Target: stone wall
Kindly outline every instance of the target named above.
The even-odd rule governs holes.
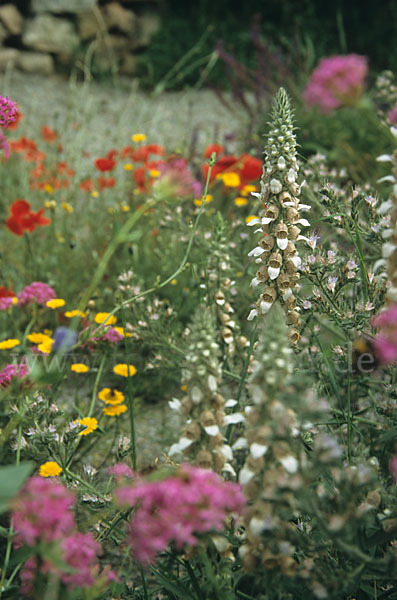
[[[0,1],[0,72],[13,68],[28,72],[49,75],[57,71],[68,74],[74,71],[81,74],[94,73],[108,74],[115,72],[132,76],[136,70],[138,54],[147,47],[153,34],[157,32],[160,26],[159,0],[29,0],[10,2]]]

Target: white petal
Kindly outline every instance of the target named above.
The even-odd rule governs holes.
[[[390,130],[392,134],[396,137],[397,137],[397,128],[395,127],[391,127]]]
[[[238,450],[247,447],[248,444],[246,438],[242,437],[240,437],[234,443],[232,447],[233,450]]]
[[[168,452],[168,455],[171,457],[181,452],[180,450],[179,443],[173,443]]]
[[[208,386],[211,392],[216,392],[217,388],[217,381],[214,375],[209,375],[207,380]]]
[[[202,398],[202,393],[200,389],[196,386],[192,388],[191,395],[192,400],[194,404],[198,404],[201,402]]]
[[[227,408],[231,408],[238,404],[237,400],[233,399],[230,399],[226,401],[224,407]]]
[[[252,534],[258,536],[262,533],[265,528],[265,521],[264,519],[260,519],[256,517],[252,517],[249,524],[249,529]]]
[[[243,485],[247,484],[255,475],[255,473],[249,469],[247,468],[249,467],[244,466],[240,471],[238,479],[240,484]]]
[[[392,208],[393,204],[393,203],[392,199],[389,199],[381,204],[377,210],[377,214],[381,215],[387,213]]]
[[[379,183],[386,182],[396,183],[394,182],[396,181],[394,177],[395,176],[389,175],[385,175],[387,176],[382,177],[376,181]]]
[[[381,162],[393,162],[393,158],[391,155],[387,154],[382,154],[376,158],[376,161]]]
[[[286,207],[294,207],[296,206],[296,202],[292,201],[288,201],[290,202],[283,202],[283,206]]]
[[[263,217],[261,220],[262,225],[266,225],[273,221],[275,219],[268,217]]]
[[[397,247],[396,245],[390,242],[386,242],[382,247],[382,254],[383,258],[388,258],[393,254]]]
[[[261,222],[258,218],[254,218],[250,220],[247,224],[249,227],[250,225],[250,227],[261,223]]]
[[[262,301],[260,303],[260,309],[262,314],[266,314],[270,309],[273,303],[270,303]]]
[[[236,475],[236,473],[234,469],[230,463],[226,462],[222,468],[222,473],[228,472],[229,474],[230,472],[233,477],[237,476]]]
[[[260,233],[258,232],[262,233],[263,233],[263,232],[262,228],[259,228],[255,230],[254,233],[254,234],[256,233]]]
[[[296,473],[296,472],[298,468],[298,462],[297,460],[294,456],[290,455],[280,459],[280,462],[284,468],[288,473],[292,474]]]
[[[226,460],[230,461],[233,459],[233,455],[232,448],[229,446],[231,445],[224,444],[220,449],[221,452],[226,459]]]
[[[212,426],[204,427],[205,432],[210,436],[217,436],[220,431],[218,425],[210,425]]]
[[[168,403],[171,409],[177,411],[179,410],[181,406],[181,402],[179,399],[175,398],[174,398],[170,401],[168,401]]]
[[[260,284],[260,280],[255,276],[251,281],[250,286],[252,287],[256,287]]]
[[[261,193],[255,192],[251,192],[251,195],[258,199],[261,199]]]
[[[261,255],[266,251],[262,248],[260,247],[256,247],[248,253],[248,256],[252,256],[256,257]]]
[[[394,229],[387,229],[382,232],[382,237],[383,239],[387,239],[391,237],[393,234]]]
[[[297,255],[296,255],[292,257],[291,260],[296,268],[299,268],[301,266],[302,262],[301,258]]]
[[[224,552],[228,549],[230,545],[228,539],[225,537],[218,535],[211,535],[211,540],[213,543],[215,547],[218,552]]]
[[[278,247],[282,250],[283,250],[287,247],[288,243],[288,239],[287,238],[283,239],[277,238],[276,241]]]
[[[252,309],[249,314],[247,318],[247,320],[252,321],[257,315],[258,317],[258,313],[257,309]]]
[[[305,212],[311,209],[311,205],[303,204],[299,204],[298,206],[298,210]]]
[[[269,278],[272,280],[276,279],[280,273],[280,268],[276,268],[268,267],[268,270]]]
[[[268,446],[264,445],[255,442],[251,444],[250,449],[250,453],[254,459],[259,458],[265,455],[268,449]]]
[[[292,296],[292,290],[293,289],[289,288],[283,293],[283,300],[285,301]]]
[[[305,236],[301,235],[299,235],[297,239],[297,241],[302,241],[302,240],[307,242],[307,243],[310,247],[311,241],[311,240]]]
[[[224,416],[224,425],[236,424],[241,423],[245,421],[245,416],[241,413],[237,412],[232,414]]]
[[[303,226],[310,226],[310,222],[306,219],[301,219],[297,221],[297,223],[302,225]]]
[[[180,439],[178,444],[181,451],[182,451],[190,446],[194,441],[193,439],[182,437]]]

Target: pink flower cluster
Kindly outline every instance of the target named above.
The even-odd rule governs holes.
[[[159,179],[155,182],[154,189],[159,191],[159,193],[169,197],[185,197],[193,194],[195,198],[200,197],[202,192],[202,186],[200,182],[196,180],[189,169],[188,162],[185,158],[175,158],[168,162],[164,162],[159,165],[160,175]]]
[[[123,463],[119,463],[110,467],[109,467],[107,471],[109,475],[113,475],[116,479],[118,481],[119,481],[126,477],[131,479],[134,477],[134,473],[130,467],[127,464]]]
[[[373,318],[371,322],[372,326],[380,329],[380,333],[374,337],[374,345],[379,361],[384,364],[390,364],[397,361],[397,305],[393,305],[392,307],[380,313]]]
[[[18,109],[16,103],[12,101],[7,97],[0,96],[0,126],[5,128],[11,123],[16,121]]]
[[[26,364],[22,363],[20,364],[9,364],[4,367],[0,372],[0,387],[7,387],[11,382],[11,378],[16,377],[22,379],[29,373],[28,368]]]
[[[363,92],[364,84],[368,69],[367,58],[354,54],[349,55],[335,56],[322,59],[311,75],[309,82],[304,91],[304,100],[308,106],[317,106],[325,113],[329,113],[343,106],[347,106],[356,105]]]
[[[149,482],[139,480],[132,486],[120,488],[116,494],[120,503],[136,507],[130,527],[129,539],[133,553],[140,563],[150,563],[160,551],[164,550],[172,540],[179,550],[186,544],[192,546],[197,544],[196,534],[222,529],[226,518],[231,512],[242,513],[246,503],[239,484],[224,481],[214,472],[184,464],[175,475],[159,481]]]
[[[88,587],[92,585],[98,573],[97,556],[100,552],[101,548],[90,533],[84,534],[77,532],[73,511],[75,503],[75,495],[60,483],[37,476],[30,478],[13,503],[12,518],[16,534],[14,542],[18,548],[23,544],[33,546],[38,543],[56,543],[60,546],[62,559],[73,571],[64,571],[47,559],[39,563],[35,557],[29,558],[21,575],[24,596],[31,596],[38,564],[42,573],[58,573],[62,582],[69,586]]]
[[[56,292],[47,284],[40,282],[33,282],[24,288],[18,295],[18,304],[21,305],[27,304],[34,303],[45,305],[47,301],[56,298]]]

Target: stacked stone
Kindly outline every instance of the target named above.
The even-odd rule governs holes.
[[[185,421],[182,433],[178,442],[172,445],[169,451],[169,457],[181,455],[191,463],[202,468],[211,469],[218,473],[235,473],[230,463],[233,457],[231,448],[225,441],[225,414],[224,410],[225,400],[218,390],[221,381],[222,369],[218,358],[220,351],[219,345],[215,342],[216,336],[215,321],[207,306],[197,308],[190,327],[190,341],[186,354],[184,367],[182,371],[182,388],[186,390],[186,395],[180,400],[175,398],[169,403],[171,408],[181,414]]]
[[[260,286],[261,292],[256,308],[251,311],[247,319],[251,320],[260,314],[266,314],[275,301],[279,300],[286,313],[287,321],[290,326],[289,336],[292,343],[296,344],[300,338],[299,331],[300,322],[296,299],[293,291],[296,287],[299,279],[298,269],[301,263],[296,247],[296,242],[306,238],[301,235],[301,227],[306,227],[311,224],[300,216],[300,211],[310,208],[299,203],[300,186],[297,181],[299,168],[296,156],[296,141],[289,99],[284,89],[281,87],[276,97],[271,117],[270,129],[265,150],[265,160],[261,182],[261,193],[254,193],[266,207],[261,213],[259,218],[252,219],[248,224],[252,226],[259,224],[261,226],[254,232],[262,234],[259,243],[248,255],[255,257],[259,269],[251,282],[252,287]]]

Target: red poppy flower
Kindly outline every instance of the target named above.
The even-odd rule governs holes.
[[[95,160],[95,165],[98,170],[102,172],[112,171],[116,165],[116,161],[112,158],[100,158]]]
[[[43,125],[41,129],[41,133],[43,140],[50,143],[54,142],[57,138],[57,133],[47,125]]]
[[[98,181],[99,189],[102,190],[106,188],[113,188],[115,185],[116,181],[114,177],[107,177],[109,178],[103,177],[98,177]]]
[[[149,183],[146,170],[145,167],[137,167],[133,172],[133,178],[137,186],[139,191],[142,192],[148,191],[148,187]]]
[[[224,152],[224,148],[221,144],[214,143],[207,146],[204,152],[204,157],[209,159],[214,151],[218,156]]]
[[[241,181],[243,185],[249,182],[256,181],[261,177],[263,164],[261,160],[252,156],[248,154],[244,154],[239,158],[242,162],[241,168],[239,172]]]
[[[4,286],[0,286],[0,298],[12,297],[16,297],[16,295],[11,289],[7,288]]]
[[[9,230],[16,235],[21,236],[23,235],[25,231],[33,232],[37,226],[45,226],[51,223],[50,219],[44,217],[44,208],[35,213],[31,211],[31,207],[30,203],[22,199],[18,199],[10,207],[11,216],[6,221],[6,225]]]
[[[80,189],[89,192],[93,192],[95,189],[95,185],[92,179],[89,178],[84,180],[79,184]]]
[[[210,183],[215,179],[217,175],[227,170],[234,170],[235,165],[239,164],[239,158],[231,155],[227,155],[218,159],[216,163],[212,168],[210,178]],[[205,180],[206,180],[208,173],[209,165],[205,163],[202,167],[202,173]],[[235,169],[238,170],[237,165]]]

